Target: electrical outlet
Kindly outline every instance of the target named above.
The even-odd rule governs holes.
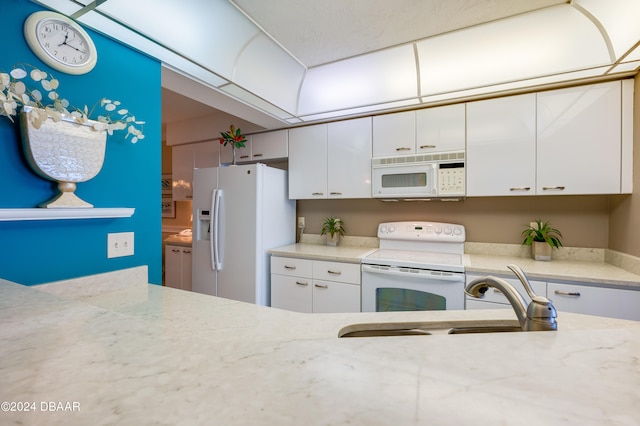
[[[107,242],[108,246],[107,255],[108,258],[113,258],[117,257],[130,256],[134,254],[134,232],[124,232],[120,233],[109,233],[107,236]]]
[[[298,228],[304,228],[305,226],[305,217],[298,217]]]

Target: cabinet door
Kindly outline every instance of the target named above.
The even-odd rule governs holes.
[[[534,195],[536,180],[536,102],[535,93],[515,96],[467,103],[467,140],[466,157],[467,195],[472,196]]]
[[[318,280],[313,280],[313,313],[336,313],[361,312],[360,303],[360,286],[358,285]]]
[[[312,313],[312,280],[308,278],[271,274],[271,307],[299,312],[308,313]]]
[[[219,149],[220,145],[218,139],[214,140],[193,144],[194,164],[194,168],[200,168],[215,167],[219,166]]]
[[[252,145],[251,140],[251,136],[247,136],[247,142],[245,142],[245,147],[236,148],[236,163],[239,164],[239,163],[251,161],[251,151]],[[233,149],[231,144],[227,144],[226,146],[220,144],[220,164],[233,164]]]
[[[273,159],[286,158],[288,157],[288,130],[279,130],[270,132],[262,133],[251,135],[252,153],[252,160],[257,161]]]
[[[181,255],[181,287],[183,290],[190,291],[192,290],[192,252],[191,248],[183,247]]]
[[[289,129],[289,199],[316,199],[327,198],[327,124]]]
[[[372,136],[371,117],[363,118],[332,123],[328,124],[328,167],[327,178],[328,198],[371,198],[371,162]]]
[[[168,287],[180,289],[182,287],[181,283],[182,279],[181,264],[181,246],[165,245],[165,286]]]
[[[416,111],[416,153],[422,153],[456,151],[463,151],[465,148],[466,134],[465,109],[465,104],[457,104],[440,107],[436,107]]]
[[[621,81],[577,87],[538,93],[537,98],[537,195],[572,194],[599,194],[620,193],[621,165]]]
[[[547,282],[548,298],[551,299],[557,311],[561,311],[623,319],[636,320],[640,320],[640,291],[588,286],[584,285]]]
[[[395,156],[415,153],[416,137],[416,115],[415,111],[410,111],[406,112],[390,114],[377,116],[373,117],[373,157]]]
[[[172,191],[173,201],[191,201],[193,196],[193,179],[194,157],[194,150],[192,145],[180,145],[172,147],[172,182],[173,186]]]

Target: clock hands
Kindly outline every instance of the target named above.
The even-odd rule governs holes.
[[[67,43],[68,36],[68,32],[65,33],[65,38],[62,43],[59,44],[58,47],[65,45],[79,52],[84,53],[85,53],[85,51],[78,48]]]

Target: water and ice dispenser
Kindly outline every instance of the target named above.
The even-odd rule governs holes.
[[[198,240],[210,240],[211,232],[211,215],[212,213],[210,209],[197,209],[197,219],[195,233],[195,238]]]

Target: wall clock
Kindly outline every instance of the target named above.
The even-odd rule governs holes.
[[[90,36],[78,23],[63,15],[48,11],[40,11],[30,15],[25,22],[23,28],[24,36],[31,50],[45,63],[55,69],[70,74],[82,74],[87,73],[93,69],[97,61],[97,50]]]

